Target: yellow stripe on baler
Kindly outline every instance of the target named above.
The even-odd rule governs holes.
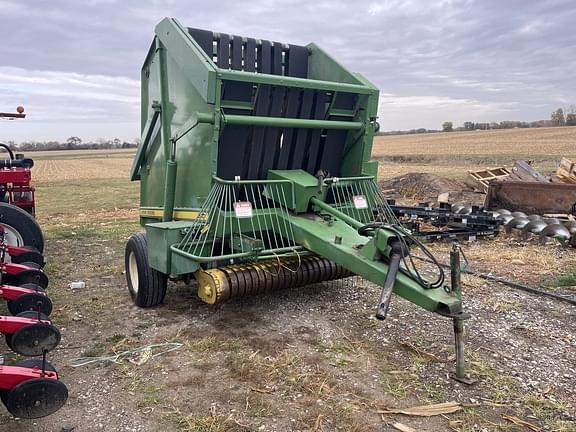
[[[173,214],[173,218],[176,219],[189,220],[193,220],[197,218],[200,212],[193,210],[174,210]],[[156,218],[161,219],[163,216],[163,209],[159,208],[140,208],[140,216],[143,217]]]

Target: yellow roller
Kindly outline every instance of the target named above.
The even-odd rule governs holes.
[[[231,299],[278,289],[303,286],[346,277],[353,275],[348,270],[326,259],[314,256],[308,256],[300,258],[278,259],[267,260],[252,263],[231,265],[218,268],[196,271],[195,276],[198,283],[198,295],[201,300],[209,304],[216,304]]]

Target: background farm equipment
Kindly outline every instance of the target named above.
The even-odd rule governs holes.
[[[482,208],[475,206],[452,205],[448,203],[439,203],[439,207],[431,207],[429,203],[422,203],[418,206],[398,206],[394,200],[388,200],[391,209],[405,227],[409,228],[413,234],[424,241],[433,241],[445,239],[455,240],[454,239],[471,241],[483,237],[497,236],[502,221],[498,220],[491,212],[487,212]]]
[[[374,133],[379,129],[376,120],[378,90],[361,75],[349,72],[316,45],[300,46],[186,28],[173,19],[164,19],[156,28],[156,36],[142,69],[142,141],[134,160],[130,178],[141,181],[141,223],[147,233],[133,235],[127,243],[125,260],[128,289],[136,305],[144,307],[156,306],[164,300],[168,277],[197,280],[199,298],[210,304],[276,289],[299,286],[358,275],[383,288],[376,307],[376,318],[385,319],[393,292],[424,308],[460,322],[465,318],[459,294],[445,286],[443,269],[435,265],[435,275],[426,277],[411,257],[411,245],[431,257],[425,247],[402,227],[376,184],[377,162],[369,161]]]
[[[34,164],[33,159],[25,158],[23,154],[15,154],[8,145],[0,143],[0,147],[7,153],[9,159],[0,159],[0,226],[3,230],[1,234],[8,245],[13,246],[27,246],[42,254],[44,243],[42,232],[34,218],[35,212],[35,189],[31,182],[31,169]],[[0,118],[11,119],[25,118],[24,109],[18,106],[16,113],[0,113]]]
[[[21,418],[37,418],[49,415],[61,408],[67,400],[68,394],[66,386],[59,381],[55,368],[46,361],[46,355],[60,343],[61,337],[60,332],[49,319],[53,306],[45,291],[48,285],[48,278],[42,269],[45,263],[43,254],[44,240],[41,229],[34,218],[35,212],[34,188],[31,184],[31,170],[34,162],[20,154],[14,154],[8,145],[0,144],[10,158],[0,160],[0,298],[6,302],[8,310],[15,316],[0,316],[0,333],[4,334],[7,346],[18,355],[34,357],[42,356],[42,359],[33,358],[22,361],[13,366],[2,365],[3,360],[0,356],[0,398],[11,414]],[[23,108],[18,107],[17,113],[0,113],[0,118],[16,119],[25,117]]]

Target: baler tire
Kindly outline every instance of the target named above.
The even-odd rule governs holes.
[[[26,246],[33,247],[41,253],[43,252],[44,244],[44,238],[41,230],[35,219],[27,212],[20,208],[4,202],[0,202],[0,224],[8,226],[11,229],[17,232],[21,238],[22,244],[16,246]]]
[[[142,233],[131,235],[127,243],[125,253],[125,270],[128,290],[132,299],[137,306],[145,308],[156,306],[162,303],[166,294],[167,284],[167,275],[150,267],[148,259],[148,252],[146,235]]]

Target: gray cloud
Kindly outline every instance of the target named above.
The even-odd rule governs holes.
[[[31,2],[0,0],[0,22],[3,40],[0,50],[0,109],[7,110],[19,104],[26,106],[30,118],[22,122],[0,123],[0,139],[63,139],[71,135],[92,138],[117,136],[130,140],[138,135],[139,70],[152,38],[154,25],[166,16],[173,16],[185,25],[300,44],[315,41],[349,68],[363,74],[381,89],[380,117],[384,130],[420,127],[438,128],[443,121],[451,120],[458,124],[466,120],[487,121],[509,119],[529,120],[548,117],[550,110],[576,102],[576,87],[571,83],[576,64],[574,53],[576,41],[572,26],[576,19],[576,4],[571,0],[542,0],[535,2],[520,0],[408,0],[334,1],[275,0],[244,2],[232,1],[120,0],[38,0]]]

